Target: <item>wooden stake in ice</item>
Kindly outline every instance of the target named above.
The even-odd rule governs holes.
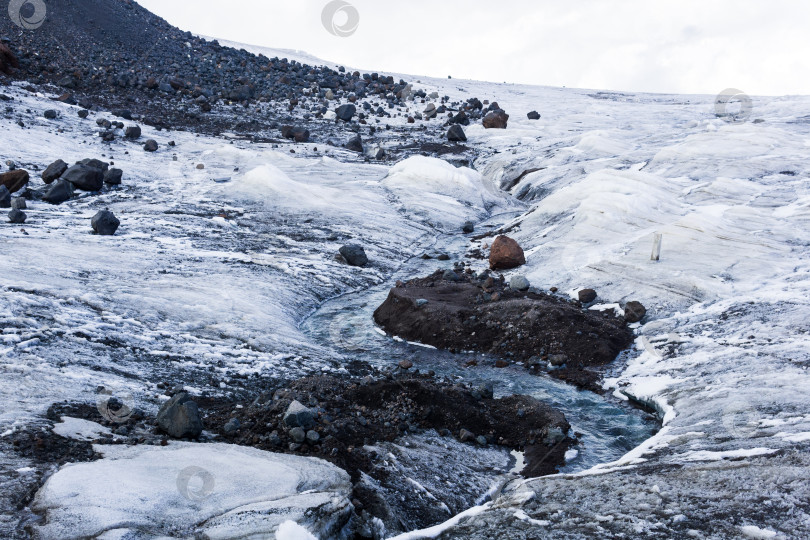
[[[651,258],[652,261],[660,261],[660,256],[662,240],[662,233],[654,233],[654,239],[653,248]]]

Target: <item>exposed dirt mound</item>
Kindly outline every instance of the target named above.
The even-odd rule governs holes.
[[[548,366],[552,375],[581,387],[597,390],[597,373],[586,368],[607,364],[632,342],[632,335],[624,320],[609,312],[596,312],[583,309],[579,303],[537,292],[523,292],[508,288],[502,280],[489,277],[479,279],[466,274],[438,271],[427,278],[415,279],[391,289],[388,298],[374,313],[374,320],[393,335],[454,351],[479,351],[526,363],[530,366]]]
[[[528,465],[534,476],[552,474],[563,461],[564,451],[572,441],[567,436],[570,427],[563,414],[548,405],[528,396],[515,396],[493,399],[490,390],[469,388],[435,380],[426,376],[405,376],[378,380],[368,377],[360,381],[326,376],[310,377],[296,381],[284,389],[277,390],[273,396],[264,396],[239,409],[235,403],[218,400],[197,400],[207,414],[205,422],[208,429],[219,432],[233,442],[276,451],[289,451],[323,457],[346,469],[354,478],[366,468],[362,454],[352,450],[379,441],[392,441],[405,433],[431,429],[473,444],[494,444],[521,451],[535,445],[544,447],[538,451],[544,458]],[[296,444],[282,418],[293,399],[308,406],[317,413],[314,431],[320,435],[317,441]],[[229,434],[223,428],[233,417],[239,421],[239,431]]]

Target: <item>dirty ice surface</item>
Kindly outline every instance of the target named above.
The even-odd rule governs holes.
[[[33,503],[33,509],[47,514],[48,522],[34,530],[38,538],[49,539],[90,538],[116,531],[127,538],[184,537],[203,535],[210,539],[244,537],[268,537],[287,521],[292,521],[321,538],[339,537],[351,514],[351,482],[346,472],[320,459],[271,453],[247,447],[223,444],[172,443],[166,447],[144,446],[95,446],[105,457],[97,462],[65,465],[44,484]]]
[[[137,145],[120,141],[103,148],[70,106],[55,105],[64,115],[58,127],[40,117],[43,103],[19,90],[12,95],[34,113],[25,130],[3,117],[3,158],[43,166],[56,159],[113,158],[125,172],[123,188],[54,207],[33,202],[25,227],[7,226],[2,231],[4,281],[0,294],[3,328],[0,434],[37,420],[48,404],[61,399],[93,400],[97,385],[131,393],[141,407],[156,409],[158,380],[217,382],[226,392],[234,377],[267,374],[293,376],[314,370],[341,370],[340,362],[322,343],[312,343],[296,324],[328,297],[379,283],[432,243],[444,227],[515,209],[505,226],[527,251],[527,266],[511,273],[525,273],[534,286],[571,291],[592,286],[605,304],[640,300],[650,310],[627,364],[609,375],[604,386],[618,397],[638,401],[659,411],[665,428],[624,457],[577,474],[510,484],[493,504],[457,519],[436,533],[459,539],[547,524],[561,537],[703,531],[712,523],[719,538],[763,531],[785,538],[810,535],[807,476],[810,417],[808,362],[810,202],[810,97],[754,98],[754,115],[745,122],[729,123],[714,116],[713,97],[633,94],[423,79],[420,86],[452,97],[496,100],[511,116],[506,131],[467,126],[468,144],[482,150],[474,165],[480,175],[464,172],[456,187],[482,186],[480,195],[459,197],[448,180],[422,184],[388,175],[390,166],[341,164],[341,150],[298,144],[295,157],[264,145],[144,130],[161,144],[160,152],[146,156]],[[123,218],[118,236],[107,238],[89,235],[89,217],[106,206]],[[332,255],[347,240],[365,245],[373,264],[362,271],[339,264]],[[3,456],[3,478],[16,477],[19,458]],[[680,492],[712,495],[704,506],[673,497]],[[649,261],[654,233],[664,235],[660,262]],[[659,513],[647,493],[658,493],[667,510]],[[629,494],[619,509],[610,492]],[[443,165],[433,163],[429,174],[447,174]],[[525,119],[531,109],[542,113],[538,122]],[[505,189],[511,198],[489,188]]]

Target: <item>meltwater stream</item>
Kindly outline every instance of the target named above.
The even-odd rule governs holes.
[[[494,368],[495,358],[480,354],[456,354],[409,342],[388,335],[373,322],[373,312],[384,300],[396,281],[425,276],[438,269],[452,268],[452,261],[425,260],[416,258],[408,262],[387,282],[376,287],[344,295],[326,302],[301,324],[301,329],[317,342],[334,349],[347,359],[363,360],[376,367],[389,368],[404,359],[412,361],[415,369],[469,383],[491,382],[494,386],[495,397],[514,394],[529,395],[550,404],[565,414],[574,432],[580,434],[576,456],[572,456],[561,471],[571,473],[616,460],[652,436],[660,426],[651,416],[611,396],[603,396],[587,391],[582,391],[543,374],[534,375],[518,364],[502,369]],[[432,253],[463,254],[469,238],[455,236],[439,238],[434,246],[425,251]],[[467,366],[474,359],[477,365]]]

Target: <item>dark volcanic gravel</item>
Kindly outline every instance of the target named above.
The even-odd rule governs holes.
[[[509,289],[502,279],[490,277],[477,278],[465,273],[438,271],[431,276],[402,283],[391,290],[387,299],[374,313],[374,320],[387,331],[403,338],[454,351],[479,351],[526,363],[533,368],[547,367],[553,376],[584,388],[598,391],[598,374],[587,367],[606,365],[632,342],[632,334],[623,320],[608,312],[596,312],[583,309],[579,303],[536,291],[523,292]]]

